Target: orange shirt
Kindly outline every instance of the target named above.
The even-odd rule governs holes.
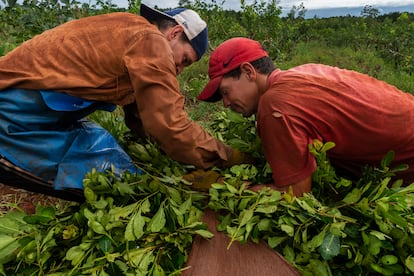
[[[269,78],[269,87],[260,99],[257,116],[258,128],[266,157],[272,169],[275,184],[281,186],[288,185],[303,179],[312,174],[316,167],[315,160],[307,148],[314,138],[324,142],[331,141],[337,145],[328,152],[328,156],[333,164],[358,176],[363,166],[367,164],[379,167],[381,159],[392,149],[395,153],[395,157],[391,165],[406,164],[411,168],[399,176],[406,180],[414,183],[414,96],[399,90],[395,87],[384,82],[357,72],[318,64],[307,64],[284,71],[279,70],[274,71]]]
[[[204,168],[219,164],[228,159],[230,148],[214,138],[197,124],[189,119],[184,109],[184,98],[179,89],[172,52],[165,38],[154,25],[150,24],[145,18],[129,13],[112,13],[74,20],[47,31],[27,41],[0,59],[0,91],[10,87],[34,90],[54,90],[90,100],[102,101],[119,105],[126,105],[136,102],[145,131],[152,137],[169,156],[181,162]]]

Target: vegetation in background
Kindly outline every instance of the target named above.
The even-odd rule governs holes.
[[[196,1],[180,1],[181,5],[196,10],[208,22],[211,49],[230,37],[244,36],[259,40],[269,52],[274,61],[282,68],[306,62],[324,62],[330,65],[342,66],[370,74],[397,86],[404,91],[414,93],[412,78],[414,71],[414,58],[412,50],[414,46],[414,14],[405,12],[396,12],[382,15],[374,7],[366,6],[361,12],[361,17],[349,16],[305,19],[306,7],[302,5],[292,7],[291,11],[284,18],[276,0],[266,1],[256,1],[250,5],[241,0],[241,7],[240,11],[226,10],[222,7],[225,1]],[[0,6],[0,56],[5,54],[19,44],[33,36],[67,21],[93,15],[121,11],[139,13],[140,1],[129,0],[129,8],[119,8],[110,1],[98,1],[94,4],[82,3],[72,0],[24,0],[21,4],[11,0],[4,0]],[[190,91],[190,99],[194,99],[206,77],[208,54],[196,71],[186,69],[181,79],[191,81],[187,83],[182,81],[183,88]],[[337,56],[349,61],[342,64],[334,59],[323,59],[325,50],[333,55],[338,51]],[[308,50],[306,58],[301,56]]]

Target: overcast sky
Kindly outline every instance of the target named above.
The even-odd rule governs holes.
[[[332,8],[334,7],[338,8],[343,7],[359,7],[367,5],[378,6],[393,6],[414,5],[414,0],[304,0],[300,1],[292,0],[280,0],[278,5],[285,9],[290,10],[293,5],[298,6],[303,3],[306,9]],[[161,8],[169,8],[178,6],[178,0],[142,0],[142,3],[152,6],[156,5]],[[240,6],[240,0],[224,0],[224,4],[223,7],[227,9],[235,9],[237,10]],[[127,0],[112,0],[113,3],[121,6],[120,2],[127,2]],[[246,0],[245,3],[249,4],[255,2],[252,0]],[[217,0],[216,3],[222,3],[223,0]],[[211,2],[207,0],[207,3]]]

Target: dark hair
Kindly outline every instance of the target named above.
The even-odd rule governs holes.
[[[177,25],[179,24],[174,20],[173,19],[159,18],[161,19],[152,20],[151,23],[153,24],[162,32],[168,29]],[[190,41],[183,31],[181,37],[182,42],[186,43],[190,43]]]
[[[276,69],[276,67],[270,57],[265,56],[254,61],[250,62],[255,69],[257,71],[262,74],[269,74]],[[224,78],[228,77],[239,78],[241,74],[241,70],[240,67],[239,67],[223,75]]]

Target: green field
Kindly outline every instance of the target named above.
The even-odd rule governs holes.
[[[325,155],[330,145],[314,141],[313,150],[319,166],[313,177],[314,187],[311,193],[300,198],[267,189],[257,193],[249,192],[242,183],[246,181],[261,183],[271,180],[271,173],[261,153],[260,144],[255,133],[254,118],[245,118],[224,110],[221,103],[209,104],[198,102],[196,98],[208,80],[207,72],[209,52],[221,42],[231,37],[244,36],[258,40],[266,47],[277,66],[284,69],[305,63],[322,63],[362,72],[390,83],[409,93],[414,93],[414,13],[396,13],[379,15],[375,9],[367,7],[360,17],[305,18],[306,11],[301,8],[292,9],[284,18],[276,1],[259,1],[251,5],[243,5],[240,11],[227,11],[217,4],[207,4],[201,1],[182,1],[183,5],[198,11],[208,23],[211,49],[202,59],[185,70],[179,77],[181,89],[187,100],[186,108],[191,118],[199,123],[224,142],[256,155],[258,163],[254,165],[242,165],[219,171],[225,179],[225,184],[216,184],[206,193],[192,191],[182,177],[189,168],[165,156],[156,145],[148,141],[130,142],[125,137],[126,130],[120,109],[112,113],[99,112],[90,117],[112,133],[144,171],[142,176],[125,175],[123,179],[115,179],[113,172],[100,173],[93,171],[84,178],[86,203],[75,203],[64,206],[42,206],[32,215],[19,211],[3,213],[0,217],[0,275],[178,275],[184,267],[194,235],[210,238],[211,234],[201,220],[201,214],[206,206],[222,214],[220,229],[231,237],[232,242],[265,241],[305,275],[413,275],[414,268],[414,184],[404,187],[390,180],[393,174],[392,155],[385,156],[381,168],[366,168],[364,178],[354,182],[336,174]],[[104,13],[119,11],[139,12],[139,1],[130,1],[129,9],[122,9],[112,5],[110,1],[98,1],[98,5],[80,4],[75,1],[34,1],[18,4],[13,1],[5,1],[0,10],[0,57],[26,40],[42,32],[69,20]]]

